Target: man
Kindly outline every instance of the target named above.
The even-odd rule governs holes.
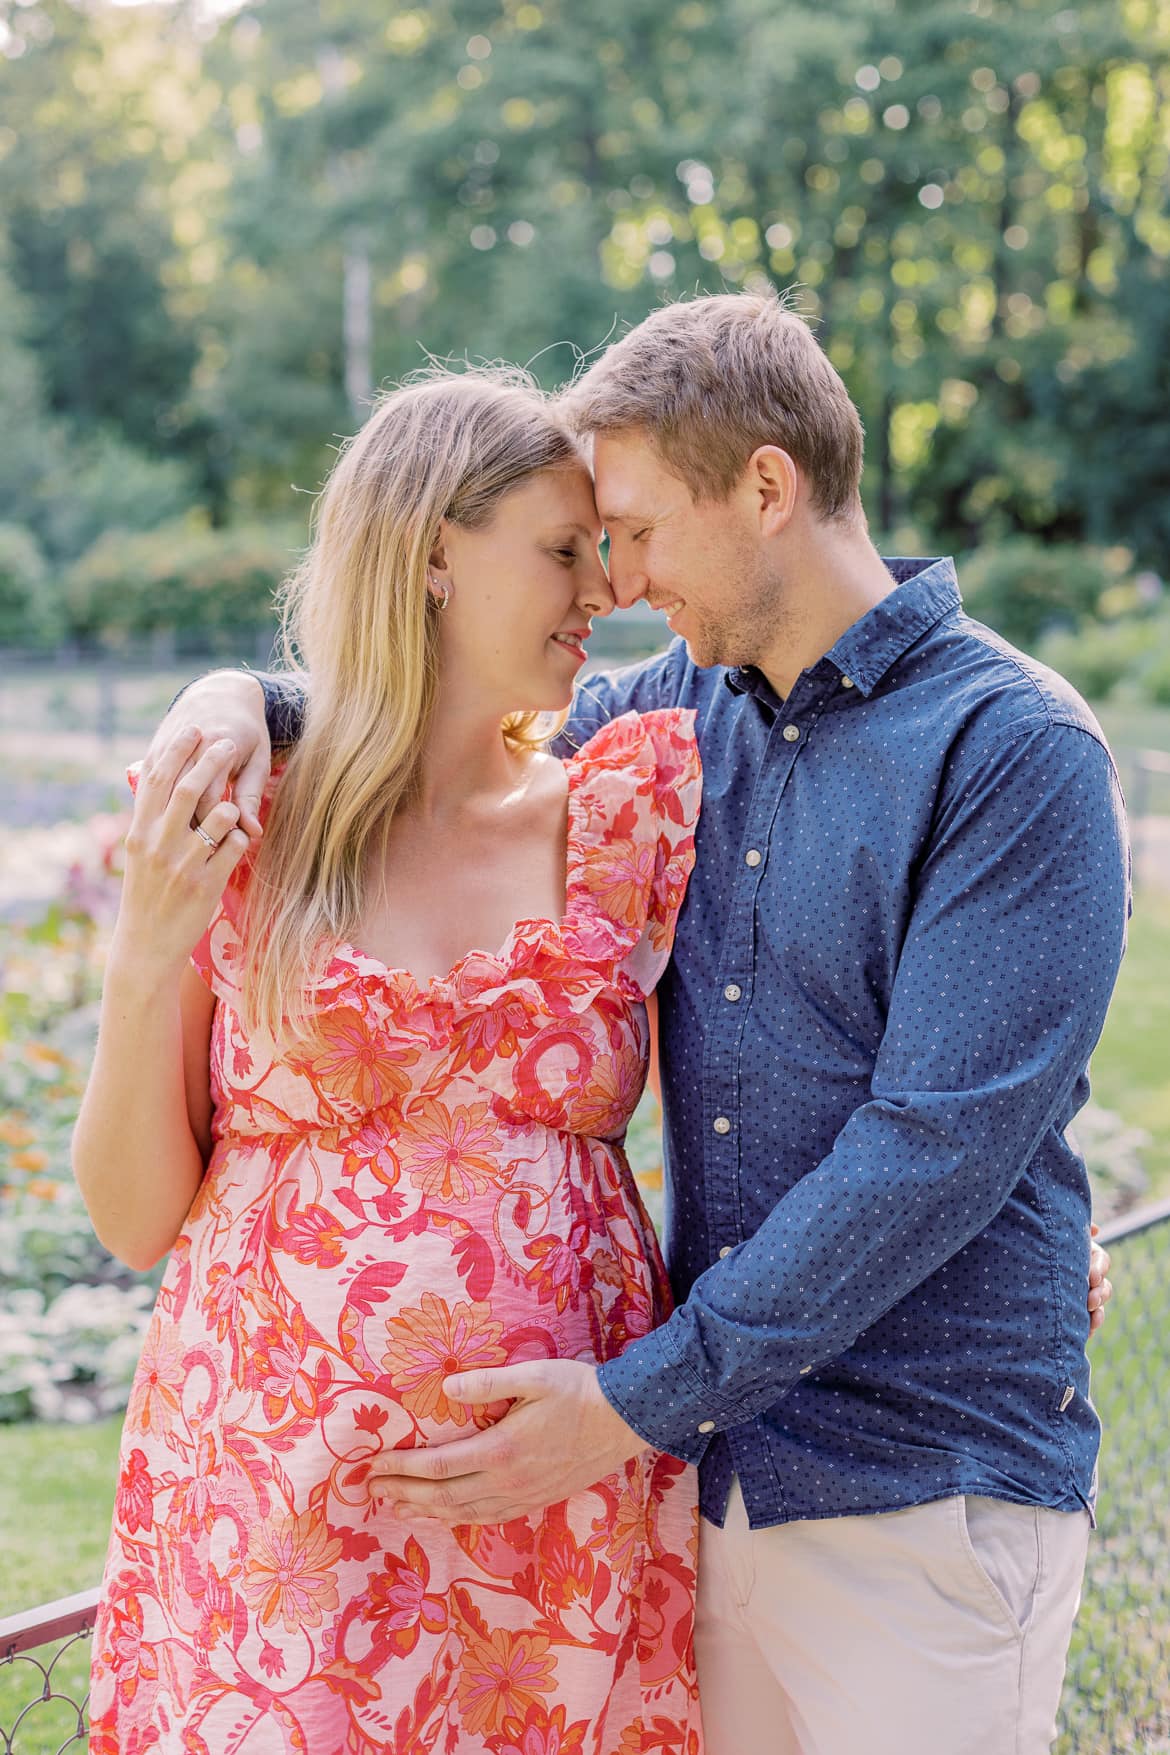
[[[705,778],[696,867],[659,1003],[668,1197],[666,1249],[678,1306],[671,1320],[601,1369],[564,1360],[461,1375],[447,1386],[467,1401],[514,1399],[496,1427],[439,1449],[393,1454],[377,1487],[390,1504],[457,1523],[504,1520],[592,1483],[650,1444],[700,1466],[702,1514],[697,1639],[705,1729],[713,1755],[1038,1754],[1050,1745],[1088,1538],[1098,1435],[1084,1350],[1089,1198],[1083,1166],[1066,1143],[1123,950],[1128,890],[1120,790],[1098,726],[1066,684],[963,616],[950,561],[883,562],[869,539],[859,497],[862,428],[842,383],[802,321],[769,296],[725,295],[661,308],[606,353],[568,394],[569,413],[592,442],[616,603],[648,597],[680,637],[666,653],[632,670],[590,679],[566,735],[572,743],[624,709],[694,706]],[[186,717],[235,737],[253,798],[267,758],[255,682],[207,679],[184,697]],[[286,735],[279,689],[268,689],[274,729]]]

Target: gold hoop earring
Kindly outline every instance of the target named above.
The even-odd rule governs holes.
[[[451,587],[444,582],[440,584],[428,573],[428,583],[431,588],[431,594],[437,608],[442,612],[447,609],[451,596]]]

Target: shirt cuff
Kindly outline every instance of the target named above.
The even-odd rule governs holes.
[[[628,1425],[655,1448],[696,1466],[702,1459],[715,1433],[736,1422],[719,1418],[718,1410],[711,1406],[711,1395],[676,1353],[665,1329],[658,1329],[633,1342],[622,1355],[601,1365],[598,1374],[601,1389],[608,1402]]]
[[[303,730],[305,710],[305,694],[301,683],[277,675],[256,673],[264,694],[265,714],[271,743],[275,749],[285,747],[297,741]]]

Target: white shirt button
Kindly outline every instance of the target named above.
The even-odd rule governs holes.
[[[814,1369],[810,1365],[809,1367],[800,1368],[799,1374],[804,1375],[808,1374]]]
[[[759,866],[762,860],[762,855],[759,850],[752,848],[747,851],[745,855],[745,863],[750,867],[755,867]]]
[[[706,1420],[698,1424],[697,1431],[701,1434],[707,1434],[715,1431],[715,1422],[712,1420]]]
[[[841,676],[841,687],[848,689],[852,689],[855,685],[854,680],[847,676]]]
[[[725,986],[723,991],[725,999],[731,1002],[737,1002],[742,996],[742,989],[737,983],[730,983]]]
[[[732,1246],[722,1246],[719,1251],[719,1258],[723,1259],[729,1256],[732,1252]]]
[[[1060,1403],[1060,1411],[1063,1412],[1069,1407],[1075,1396],[1075,1387],[1070,1385],[1066,1387]]]
[[[731,1121],[726,1116],[717,1116],[713,1122],[713,1128],[716,1133],[720,1135],[727,1135],[731,1130]]]
[[[794,742],[798,740],[800,736],[800,730],[798,726],[790,723],[783,728],[782,735],[785,741]]]

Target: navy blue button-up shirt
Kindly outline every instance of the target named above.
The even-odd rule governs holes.
[[[721,1522],[733,1473],[738,1475],[752,1524],[890,1510],[962,1492],[1069,1509],[1090,1502],[1098,1440],[1085,1353],[1089,1191],[1083,1164],[1063,1132],[1087,1096],[1086,1064],[1102,1026],[1124,944],[1129,870],[1118,777],[1094,717],[1067,684],[964,615],[950,561],[889,561],[899,588],[857,622],[781,701],[757,672],[695,668],[681,641],[640,667],[586,679],[567,737],[578,744],[612,714],[674,705],[695,708],[704,779],[697,859],[659,999],[667,1193],[665,1249],[678,1306],[668,1322],[601,1369],[603,1390],[628,1423],[655,1445],[700,1465],[702,1510]]]
[[[704,775],[697,858],[659,1000],[667,1192],[665,1250],[678,1307],[669,1320],[600,1371],[608,1399],[648,1442],[700,1466],[702,1511],[721,1523],[733,1474],[738,1475],[752,1525],[891,1510],[962,1492],[1069,1509],[1091,1502],[1098,1437],[1086,1359],[1089,1192],[1083,1164],[1063,1132],[1087,1096],[1086,1064],[1103,1022],[1124,942],[1129,871],[1118,777],[1093,716],[1066,683],[963,615],[950,561],[888,561],[898,588],[856,623],[780,702],[758,672],[694,667],[681,641],[642,666],[586,679],[560,751],[565,754],[620,711],[694,707]],[[274,742],[295,735],[301,702],[266,684]]]

